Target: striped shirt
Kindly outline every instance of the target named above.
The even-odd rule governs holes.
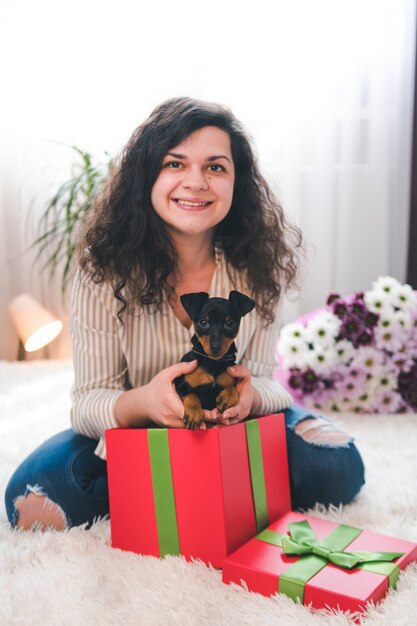
[[[193,325],[189,330],[180,322],[169,305],[165,303],[161,312],[153,312],[144,307],[141,311],[139,307],[124,315],[123,324],[117,318],[119,302],[115,299],[112,286],[106,281],[96,285],[85,271],[79,269],[74,280],[71,305],[71,329],[75,375],[75,381],[71,394],[72,401],[71,424],[75,432],[99,440],[95,453],[102,458],[106,458],[104,433],[106,429],[120,427],[114,415],[116,399],[129,388],[145,385],[161,370],[180,361],[183,355],[190,350]],[[276,366],[275,353],[279,325],[278,314],[274,323],[265,328],[255,310],[242,319],[236,343],[237,347],[236,363],[246,366],[252,373],[252,385],[260,393],[262,414],[284,409],[292,403],[291,395],[276,381],[272,379],[273,370]],[[229,297],[230,290],[234,289],[250,295],[243,273],[228,266],[220,249],[216,248],[216,266],[210,289],[210,297]]]

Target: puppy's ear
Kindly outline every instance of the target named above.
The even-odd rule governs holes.
[[[242,317],[251,311],[255,306],[255,301],[244,294],[235,290],[232,290],[229,295],[229,300],[233,305]]]
[[[184,294],[180,296],[181,302],[185,310],[190,317],[193,322],[196,319],[202,307],[209,297],[209,294],[205,292],[199,292],[195,293]]]

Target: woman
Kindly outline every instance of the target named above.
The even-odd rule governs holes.
[[[162,103],[134,133],[96,202],[80,246],[80,265],[74,283],[71,312],[75,376],[72,413],[72,429],[52,437],[26,459],[12,477],[6,491],[6,508],[11,524],[19,528],[44,527],[64,528],[88,522],[108,513],[104,431],[118,426],[183,428],[183,406],[173,387],[173,379],[196,368],[196,363],[178,363],[182,355],[190,349],[191,322],[179,300],[181,294],[200,291],[227,298],[231,288],[241,291],[256,299],[256,312],[243,319],[237,343],[237,364],[231,372],[238,380],[239,402],[221,415],[216,410],[204,412],[206,423],[233,424],[251,415],[285,410],[293,508],[308,508],[317,502],[339,504],[352,500],[365,480],[362,460],[351,439],[328,420],[293,405],[291,397],[272,377],[279,320],[278,310],[284,291],[295,283],[301,238],[298,230],[286,222],[282,209],[259,172],[248,136],[228,108],[187,98],[175,98]]]

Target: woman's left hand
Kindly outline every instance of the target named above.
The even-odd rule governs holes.
[[[236,388],[239,395],[239,400],[237,404],[228,408],[221,414],[217,412],[218,414],[216,421],[220,424],[230,425],[235,424],[245,419],[250,414],[254,397],[254,389],[251,383],[251,371],[247,368],[241,365],[236,365],[227,368],[227,372],[235,378],[237,379]]]

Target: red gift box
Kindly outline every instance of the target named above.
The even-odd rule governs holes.
[[[106,431],[107,458],[112,546],[147,555],[182,554],[186,559],[196,558],[220,568],[226,557],[272,521],[291,508],[284,418],[283,414],[275,414],[229,426],[193,431],[182,429],[114,429]]]
[[[244,580],[249,590],[269,596],[279,591],[316,608],[331,608],[360,613],[364,611],[366,603],[370,601],[376,603],[384,597],[390,587],[394,587],[400,570],[417,558],[417,544],[321,519],[294,512],[289,512],[270,525],[268,529],[241,547],[223,562],[223,582],[241,584]],[[337,555],[350,560],[349,554],[365,551],[376,551],[370,562],[366,560],[349,570],[328,560],[334,558],[337,562]],[[296,527],[304,533],[306,520],[309,524],[317,541],[293,542],[290,536]],[[329,549],[333,536],[345,534],[345,540],[337,548],[338,552]],[[382,562],[381,552],[393,553],[388,561]],[[268,541],[283,543],[279,534],[285,535],[285,548]],[[301,527],[293,522],[304,522]],[[298,556],[288,556],[292,552]]]

